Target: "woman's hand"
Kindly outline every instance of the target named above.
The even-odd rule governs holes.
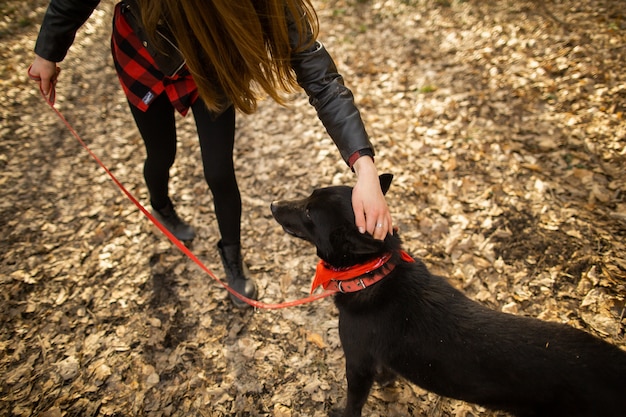
[[[43,94],[48,100],[52,100],[51,94],[54,90],[54,85],[58,76],[59,70],[55,62],[49,61],[36,55],[34,60],[28,71],[28,74],[31,79],[40,83],[40,89]]]
[[[391,216],[384,196],[381,187],[376,168],[372,159],[368,156],[362,156],[352,165],[357,176],[357,181],[353,189],[352,197],[352,201],[355,217],[355,223],[361,233],[369,232],[376,239],[382,240],[386,237],[387,233],[393,233],[393,228]]]

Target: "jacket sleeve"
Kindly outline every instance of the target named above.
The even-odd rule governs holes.
[[[86,21],[100,2],[100,0],[51,0],[43,19],[35,46],[35,53],[45,59],[55,62],[59,62],[64,59],[75,38],[76,32]]]
[[[304,51],[292,54],[291,63],[293,69],[296,74],[298,83],[305,91],[309,97],[309,101],[315,108],[318,116],[339,150],[344,161],[349,164],[349,158],[357,152],[373,156],[374,150],[367,133],[359,111],[356,106],[352,92],[344,85],[343,78],[339,73],[331,56],[320,42],[315,41],[311,47]],[[290,22],[289,30],[292,49],[298,44],[298,35],[294,23]]]

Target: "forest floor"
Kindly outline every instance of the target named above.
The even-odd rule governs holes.
[[[376,148],[378,169],[395,175],[387,200],[407,250],[472,298],[496,310],[570,324],[625,348],[626,246],[626,17],[622,0],[504,0],[315,0],[322,26],[321,37],[353,92]],[[0,2],[0,86],[0,227],[0,416],[278,416],[323,416],[346,400],[344,362],[337,332],[337,311],[329,298],[281,310],[234,310],[224,289],[176,247],[119,190],[50,109],[26,74],[46,0]],[[275,199],[307,195],[314,187],[355,182],[303,93],[295,95],[288,108],[263,100],[256,115],[237,117],[236,166],[244,202],[243,247],[264,303],[295,300],[307,296],[317,260],[313,247],[286,235],[273,219],[268,206]],[[109,47],[112,1],[104,1],[80,31],[61,68],[56,105],[92,150],[143,204],[148,204],[142,173],[144,149],[114,72]],[[179,213],[197,228],[198,235],[189,249],[220,278],[223,273],[215,246],[219,239],[209,190],[204,181],[192,117],[180,118],[179,150],[170,185]],[[438,396],[403,381],[388,389],[374,388],[364,411],[367,416],[502,416],[474,405]]]

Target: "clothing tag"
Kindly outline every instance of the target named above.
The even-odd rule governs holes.
[[[154,99],[154,95],[151,90],[142,98],[142,102],[146,104],[146,105],[150,104],[150,102]]]

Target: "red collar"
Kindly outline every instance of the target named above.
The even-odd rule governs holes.
[[[345,268],[335,268],[320,260],[317,266],[316,273],[311,290],[311,294],[318,286],[322,285],[324,289],[344,293],[358,291],[370,286],[384,278],[395,268],[397,264],[390,261],[393,253],[389,252],[368,262]],[[400,250],[401,259],[406,262],[414,262],[410,255],[404,251]]]

